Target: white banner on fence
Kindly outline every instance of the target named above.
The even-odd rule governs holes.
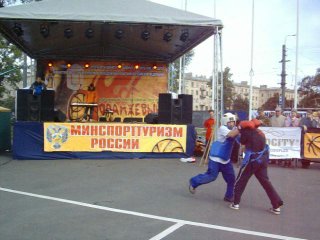
[[[300,158],[301,140],[301,128],[297,127],[259,127],[265,133],[267,142],[270,148],[270,159],[281,159]]]

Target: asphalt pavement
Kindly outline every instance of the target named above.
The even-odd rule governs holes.
[[[320,164],[312,164],[309,169],[302,169],[299,163],[297,167],[286,168],[276,165],[270,165],[269,170],[270,179],[285,203],[279,216],[269,213],[270,203],[264,191],[255,178],[251,178],[241,200],[240,210],[231,210],[223,199],[226,186],[221,174],[215,182],[198,187],[195,196],[188,192],[188,182],[189,178],[206,170],[206,166],[199,166],[199,159],[194,163],[183,163],[180,159],[78,160],[13,160],[10,153],[0,153],[0,240],[7,240],[81,239],[100,240],[186,240],[271,239],[320,239],[319,220],[320,209],[317,201],[320,196]],[[240,170],[234,165],[236,173]]]

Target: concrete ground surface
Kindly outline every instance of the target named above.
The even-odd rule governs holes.
[[[221,174],[215,182],[199,187],[195,195],[189,194],[188,183],[189,178],[206,170],[205,166],[200,167],[198,163],[184,163],[177,159],[86,160],[12,160],[10,153],[1,153],[0,158],[0,240],[67,240],[71,239],[84,240],[202,240],[220,240],[237,239],[241,240],[262,239],[320,239],[320,209],[318,202],[320,195],[320,164],[312,164],[309,169],[295,168],[286,168],[275,165],[269,166],[269,175],[273,184],[283,199],[285,204],[280,215],[273,215],[267,211],[270,206],[270,202],[262,188],[254,177],[251,178],[240,203],[240,210],[231,210],[223,199],[226,186]],[[236,173],[240,170],[234,165]]]

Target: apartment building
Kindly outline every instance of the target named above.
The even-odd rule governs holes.
[[[212,98],[211,80],[206,78],[205,76],[192,76],[192,73],[186,73],[185,76],[185,93],[193,95],[193,110],[208,110],[212,107],[212,103],[211,96]],[[262,106],[268,99],[272,97],[277,93],[281,96],[281,88],[272,87],[268,89],[267,85],[260,85],[260,87],[252,86],[252,106],[254,110]],[[239,83],[233,83],[232,96],[236,97],[238,95],[249,100],[250,86],[247,81],[243,81]],[[285,95],[287,100],[294,100],[294,90],[286,89]],[[300,100],[298,96],[298,101]]]
[[[233,87],[232,95],[235,97],[239,95],[243,98],[249,100],[250,91],[250,87],[247,82],[248,81],[243,81],[240,83],[233,83],[234,89]],[[252,89],[252,108],[255,109],[259,108],[262,105],[260,101],[260,88],[253,86]]]
[[[282,94],[282,91],[280,87],[274,87],[268,88],[267,85],[260,85],[260,87],[253,86],[252,97],[252,101],[253,109],[257,109],[257,108],[262,106],[269,98],[273,97],[276,93],[280,95]],[[243,81],[239,83],[233,83],[234,87],[233,91],[235,96],[239,94],[243,97],[249,99],[249,96],[250,86],[247,81]],[[286,89],[285,94],[286,99],[289,100],[293,100],[294,98],[294,90],[288,89]]]
[[[199,76],[194,77],[193,78],[192,73],[186,73],[185,76],[184,89],[185,89],[184,93],[187,94],[193,95],[193,110],[197,111],[202,110],[207,110],[211,109],[212,103],[212,90],[210,86],[209,88],[210,82],[211,81],[204,76],[197,77]]]

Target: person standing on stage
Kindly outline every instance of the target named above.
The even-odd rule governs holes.
[[[97,98],[97,97],[94,84],[92,83],[88,86],[88,90],[85,93],[85,100],[87,104],[92,104],[96,104]],[[94,108],[94,106],[93,105],[91,106],[87,106],[85,107],[85,111],[83,119],[86,120],[88,117],[89,114],[89,119],[87,120],[91,121],[93,116]]]
[[[239,205],[242,195],[248,182],[252,175],[255,175],[261,185],[267,194],[271,202],[272,207],[269,211],[279,216],[280,212],[280,208],[283,204],[282,200],[274,188],[269,179],[267,169],[268,169],[269,155],[269,147],[266,143],[266,138],[264,134],[261,130],[257,129],[261,123],[258,119],[254,119],[251,121],[245,121],[239,124],[240,136],[240,143],[245,146],[245,155],[235,183],[234,190],[234,200],[230,207],[232,209],[238,210],[240,208]]]
[[[209,183],[215,180],[221,171],[223,177],[227,184],[227,189],[225,194],[224,201],[233,202],[233,190],[235,179],[235,175],[233,167],[230,158],[234,141],[239,132],[235,125],[236,120],[236,116],[230,113],[223,114],[221,121],[221,125],[217,132],[217,141],[213,142],[210,149],[209,155],[209,159],[207,172],[197,175],[193,177],[189,180],[189,189],[190,193],[194,194],[197,187],[203,184]]]
[[[206,146],[209,142],[211,138],[212,140],[214,132],[215,131],[213,131],[215,123],[214,115],[214,111],[213,110],[209,110],[208,112],[210,116],[209,117],[209,118],[205,120],[204,125],[204,126],[206,129],[206,136],[205,134],[206,142]]]
[[[31,89],[34,96],[38,96],[41,95],[44,90],[46,90],[46,86],[44,82],[42,80],[40,76],[39,75],[36,79],[36,81],[31,84],[30,89]]]

